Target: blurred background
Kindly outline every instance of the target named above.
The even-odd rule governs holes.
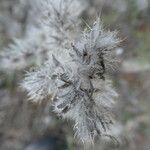
[[[113,141],[103,140],[96,142],[95,146],[91,149],[98,150],[110,150],[114,149],[119,150],[150,150],[150,72],[150,0],[83,0],[87,4],[86,9],[82,12],[81,17],[90,25],[93,21],[97,13],[101,12],[101,17],[106,29],[115,30],[115,29],[119,31],[119,35],[122,40],[122,42],[116,50],[116,54],[120,61],[119,65],[111,75],[114,82],[114,86],[119,94],[119,97],[114,112],[117,123],[113,131],[120,143],[118,147],[116,145]],[[19,83],[23,77],[25,72],[23,71],[14,71],[13,73],[5,70],[0,70],[0,150],[81,150],[85,147],[75,139],[73,134],[72,125],[69,121],[63,121],[54,114],[46,102],[39,105],[28,102],[27,99],[26,93],[22,92],[19,87]],[[14,38],[19,38],[23,37],[27,29],[27,25],[29,21],[31,6],[30,8],[29,0],[0,0],[0,52],[11,43]]]

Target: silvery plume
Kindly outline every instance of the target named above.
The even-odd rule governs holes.
[[[52,55],[48,57],[50,58],[49,60],[45,62],[43,66],[40,66],[34,69],[34,71],[31,71],[26,74],[25,78],[21,84],[23,88],[27,90],[29,98],[29,100],[31,100],[37,103],[39,103],[46,99],[47,98],[54,97],[54,96],[57,92],[57,84],[55,80],[54,81],[55,77],[54,73],[56,73],[56,71],[59,75],[66,67],[55,67],[59,65],[58,59],[57,61],[55,57],[52,53]],[[64,51],[60,51],[63,53],[58,53],[56,54],[60,56],[57,58],[60,58],[63,62],[64,65],[69,59],[69,54],[67,59],[67,54],[66,50]],[[66,59],[64,59],[65,57]]]
[[[39,20],[40,24],[43,25],[47,26],[48,32],[51,38],[52,36],[53,40],[49,41],[56,46],[60,45],[61,49],[63,47],[68,48],[69,46],[69,42],[73,40],[77,35],[79,31],[80,27],[80,19],[79,19],[83,11],[87,8],[87,4],[85,1],[75,0],[54,0],[56,1],[50,0],[45,0],[45,2],[44,2],[40,0],[39,2],[40,8],[38,9],[42,12]]]
[[[51,51],[56,51],[61,48],[64,47],[68,47],[69,43],[73,38],[76,34],[75,29],[76,29],[77,32],[79,26],[75,28],[75,22],[76,24],[80,21],[79,16],[84,9],[83,8],[85,7],[79,7],[80,5],[80,1],[76,0],[72,2],[70,1],[72,0],[58,0],[54,1],[50,0],[35,0],[30,2],[31,10],[30,8],[29,14],[27,20],[26,30],[24,35],[22,38],[18,39],[14,38],[13,43],[9,44],[8,47],[3,49],[0,54],[0,63],[2,64],[0,69],[7,70],[5,69],[14,70],[20,70],[33,65],[40,65],[44,63],[48,58]],[[75,13],[75,8],[79,8],[79,11]],[[35,6],[34,4],[35,1]]]
[[[28,32],[24,38],[20,39],[14,39],[14,42],[8,46],[9,47],[3,49],[0,54],[0,57],[1,69],[5,71],[8,69],[9,71],[12,70],[21,70],[27,67],[29,67],[33,65],[39,65],[43,63],[48,57],[47,56],[49,50],[48,47],[48,43],[47,45],[46,40],[47,38],[44,30],[42,31],[38,31],[40,30],[36,28],[32,28],[29,34],[29,30]],[[31,32],[32,30],[32,34]]]
[[[65,80],[66,84],[58,90],[58,94],[56,95],[55,110],[57,112],[63,116],[74,120],[75,122],[76,135],[84,142],[92,142],[99,136],[107,135],[107,129],[109,129],[109,125],[113,123],[110,111],[114,103],[114,98],[117,97],[117,93],[113,90],[110,79],[106,79],[106,72],[110,67],[113,62],[114,64],[114,59],[112,59],[113,48],[115,48],[119,42],[119,40],[116,36],[116,32],[104,31],[100,23],[99,18],[92,28],[88,31],[83,33],[80,40],[72,45],[72,50],[69,55],[72,57],[72,61],[76,64],[76,72],[74,66],[72,69],[75,74],[71,77],[66,73],[65,77],[69,77],[67,78]]]
[[[107,132],[109,128],[113,121],[111,110],[114,104],[114,100],[117,96],[117,94],[113,88],[111,82],[106,75],[107,72],[110,67],[114,63],[114,59],[112,58],[113,50],[120,42],[117,36],[116,32],[106,31],[103,28],[99,19],[98,18],[93,27],[88,30],[84,31],[79,39],[75,42],[70,44],[70,50],[62,49],[61,53],[51,53],[51,59],[43,67],[35,72],[28,74],[24,81],[22,85],[28,92],[31,99],[38,101],[44,100],[48,96],[50,96],[52,100],[52,106],[54,107],[54,111],[64,118],[69,118],[75,122],[74,130],[75,128],[76,133],[75,135],[85,143],[92,143],[99,137],[104,136],[108,136]]]

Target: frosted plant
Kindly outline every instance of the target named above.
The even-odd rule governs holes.
[[[51,51],[57,51],[57,50],[62,48],[63,47],[68,47],[69,43],[77,34],[78,27],[74,24],[78,24],[79,20],[79,16],[84,9],[84,7],[80,7],[80,1],[76,0],[73,1],[69,0],[34,0],[30,2],[32,7],[32,9],[30,10],[26,32],[24,37],[20,39],[14,39],[14,42],[11,44],[0,53],[0,59],[1,67],[0,69],[7,70],[5,69],[16,70],[20,70],[33,65],[40,65],[44,63],[48,58]],[[79,11],[73,11],[78,8]],[[36,17],[34,16],[38,17],[36,19],[32,19]]]
[[[113,122],[111,114],[111,109],[114,104],[114,99],[118,95],[112,87],[111,81],[107,78],[106,74],[108,70],[116,60],[112,58],[113,54],[113,49],[119,44],[119,40],[116,35],[116,32],[105,31],[98,18],[93,27],[88,30],[84,31],[79,39],[72,44],[70,42],[70,47],[68,50],[62,47],[61,51],[55,52],[50,53],[50,59],[43,67],[38,70],[34,72],[28,73],[25,79],[21,85],[28,91],[30,99],[37,102],[41,101],[48,97],[51,97],[53,106],[56,113],[64,118],[72,119],[75,123],[75,127],[77,137],[85,143],[92,143],[98,137],[107,135],[107,131],[109,127]]]
[[[39,65],[43,63],[47,58],[48,48],[48,44],[46,44],[46,35],[43,30],[40,33],[39,29],[34,28],[33,30],[32,28],[32,35],[31,33],[27,33],[25,37],[22,39],[14,39],[14,42],[11,44],[0,53],[0,57],[1,69],[6,70],[4,69],[15,70],[20,70],[30,66],[34,64],[35,65]]]
[[[54,66],[48,64],[44,67],[46,68],[41,68],[41,69],[36,71],[27,73],[26,76],[26,77],[23,83],[22,83],[24,88],[28,91],[29,100],[30,99],[31,99],[35,102],[39,102],[44,99],[48,97],[53,91],[53,82],[50,77],[51,72],[53,72],[54,68]]]
[[[55,94],[57,90],[57,84],[55,80],[55,75],[53,75],[57,72],[59,74],[67,67],[62,67],[62,64],[61,66],[56,68],[56,65],[57,67],[59,63],[56,59],[54,55],[51,55],[51,58],[49,55],[49,59],[43,66],[39,67],[32,72],[28,72],[22,84],[23,88],[27,90],[28,92],[29,99],[34,101],[36,102],[40,102],[46,98],[49,97],[53,97]],[[66,64],[70,58],[69,59],[69,55],[66,50],[64,51],[62,50],[60,54],[60,50],[58,53],[54,53],[60,56],[57,57],[60,58],[64,65],[65,64]],[[62,60],[65,58],[66,58],[66,60]],[[68,58],[67,56],[68,54]]]
[[[69,42],[73,40],[76,37],[79,30],[80,19],[79,18],[83,11],[86,7],[86,3],[82,4],[83,2],[79,0],[54,0],[56,1],[50,0],[45,0],[44,2],[40,0],[39,3],[41,3],[40,8],[39,8],[41,11],[42,12],[40,17],[39,18],[39,22],[40,22],[42,26],[43,24],[47,27],[50,37],[53,37],[54,42],[50,41],[55,46],[62,45],[59,47],[68,47]]]

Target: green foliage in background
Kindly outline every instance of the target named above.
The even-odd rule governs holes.
[[[148,32],[137,32],[136,35],[138,39],[138,43],[139,42],[136,48],[135,47],[135,51],[137,55],[138,59],[140,62],[145,64],[146,63],[150,63],[150,42],[149,44],[150,40],[150,33]]]

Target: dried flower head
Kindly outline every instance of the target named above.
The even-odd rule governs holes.
[[[56,53],[51,53],[51,58],[49,62],[43,68],[38,71],[28,74],[23,83],[23,87],[27,90],[31,99],[44,99],[44,94],[46,98],[48,95],[52,95],[52,104],[54,107],[54,111],[64,118],[68,118],[73,120],[75,124],[76,135],[85,143],[92,142],[98,137],[102,136],[107,135],[107,131],[109,127],[113,122],[112,120],[111,109],[114,103],[114,98],[116,98],[117,94],[112,87],[111,81],[106,78],[107,68],[108,70],[111,63],[112,65],[114,61],[111,57],[113,48],[116,47],[119,42],[115,32],[104,31],[102,26],[100,20],[98,19],[90,30],[83,33],[78,41],[71,45],[69,50],[62,49],[62,54]]]

